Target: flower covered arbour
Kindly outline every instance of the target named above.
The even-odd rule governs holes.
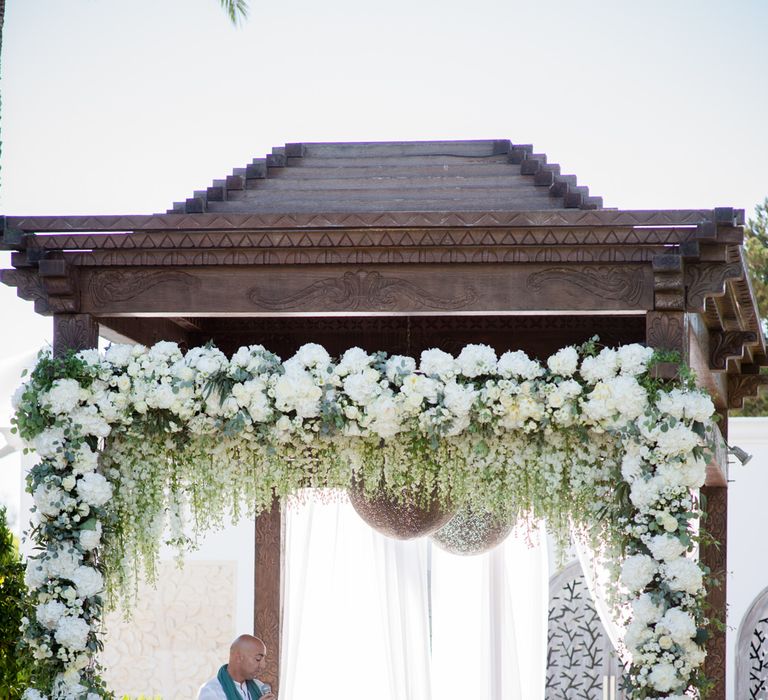
[[[456,358],[436,348],[423,352],[419,360],[350,348],[336,361],[319,345],[307,344],[285,362],[261,346],[243,347],[230,359],[210,345],[182,353],[174,343],[161,342],[152,347],[113,345],[103,354],[91,350],[55,359],[45,354],[15,397],[17,429],[41,459],[28,476],[37,521],[32,533],[38,551],[28,561],[27,582],[37,607],[23,628],[24,641],[39,664],[28,698],[95,698],[107,696],[96,661],[102,612],[110,595],[130,594],[138,570],[153,578],[161,542],[169,542],[184,551],[202,531],[222,526],[225,517],[252,516],[305,487],[345,488],[355,483],[409,500],[437,496],[445,502],[519,519],[543,518],[564,539],[574,523],[616,563],[615,601],[631,612],[624,642],[630,661],[626,678],[630,698],[688,698],[702,687],[705,632],[703,570],[695,557],[700,509],[697,496],[706,472],[706,431],[715,407],[684,372],[675,381],[656,381],[649,370],[658,357],[640,344],[600,349],[594,340],[580,347],[565,347],[541,363],[518,351],[497,356],[491,347],[468,344]]]

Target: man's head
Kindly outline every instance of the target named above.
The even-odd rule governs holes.
[[[231,644],[228,668],[229,675],[238,682],[257,678],[264,670],[266,663],[266,647],[262,639],[249,635],[241,635]]]

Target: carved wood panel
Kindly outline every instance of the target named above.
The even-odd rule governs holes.
[[[266,668],[263,679],[271,685],[275,693],[279,694],[280,670],[280,651],[282,616],[284,549],[284,514],[279,502],[274,501],[270,511],[262,513],[256,518],[255,531],[254,614],[254,634],[263,640],[267,648]]]
[[[88,314],[54,314],[53,351],[56,356],[63,355],[68,349],[80,350],[98,347],[99,326],[93,317]]]
[[[685,312],[671,311],[653,311],[646,314],[646,342],[648,346],[656,349],[673,350],[681,353],[685,360],[688,355],[688,320]]]
[[[724,624],[726,620],[727,564],[727,528],[728,492],[726,487],[704,486],[701,493],[706,499],[706,518],[704,527],[718,544],[702,547],[700,554],[703,563],[710,568],[711,575],[717,579],[718,585],[710,587],[707,593],[707,600],[711,608],[711,616],[718,617]],[[711,698],[720,700],[725,698],[726,680],[726,638],[725,631],[718,631],[710,624],[710,636],[706,644],[707,656],[705,663],[705,674],[715,682]]]

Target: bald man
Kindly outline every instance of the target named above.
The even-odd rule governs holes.
[[[276,696],[267,685],[258,680],[257,676],[265,670],[267,649],[262,639],[249,635],[241,635],[231,644],[228,664],[223,665],[216,676],[201,687],[198,696],[198,700],[276,700]]]

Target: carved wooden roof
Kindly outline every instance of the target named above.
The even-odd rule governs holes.
[[[393,321],[374,331],[370,317],[452,316],[464,329],[453,340],[509,332],[492,318],[554,316],[584,319],[573,328],[548,327],[546,343],[534,326],[515,325],[535,352],[558,342],[552,333],[574,343],[582,333],[607,332],[599,318],[625,318],[609,336],[638,339],[634,318],[645,318],[646,340],[658,347],[678,347],[692,334],[697,357],[692,357],[719,402],[737,405],[761,384],[759,367],[768,364],[766,346],[742,255],[744,212],[727,208],[692,210],[610,210],[529,147],[490,141],[343,144],[288,144],[175,206],[173,212],[153,215],[2,217],[2,247],[13,251],[13,268],[0,273],[39,313],[98,320],[102,327],[144,343],[167,337],[182,342],[267,336],[288,348],[313,324],[290,325],[290,317],[365,317],[368,331],[395,347],[403,325]],[[408,328],[407,337],[431,339],[434,327],[425,322]],[[469,331],[473,317],[483,317],[483,329]],[[342,321],[330,321],[337,332],[349,336]],[[334,332],[322,327],[329,342]]]
[[[347,212],[519,211],[571,208],[594,209],[603,207],[601,198],[589,196],[588,187],[578,186],[576,176],[561,174],[559,165],[548,163],[546,155],[534,153],[531,145],[514,145],[508,140],[338,143],[294,143],[276,148],[264,158],[258,158],[173,206],[168,213],[260,213]]]

